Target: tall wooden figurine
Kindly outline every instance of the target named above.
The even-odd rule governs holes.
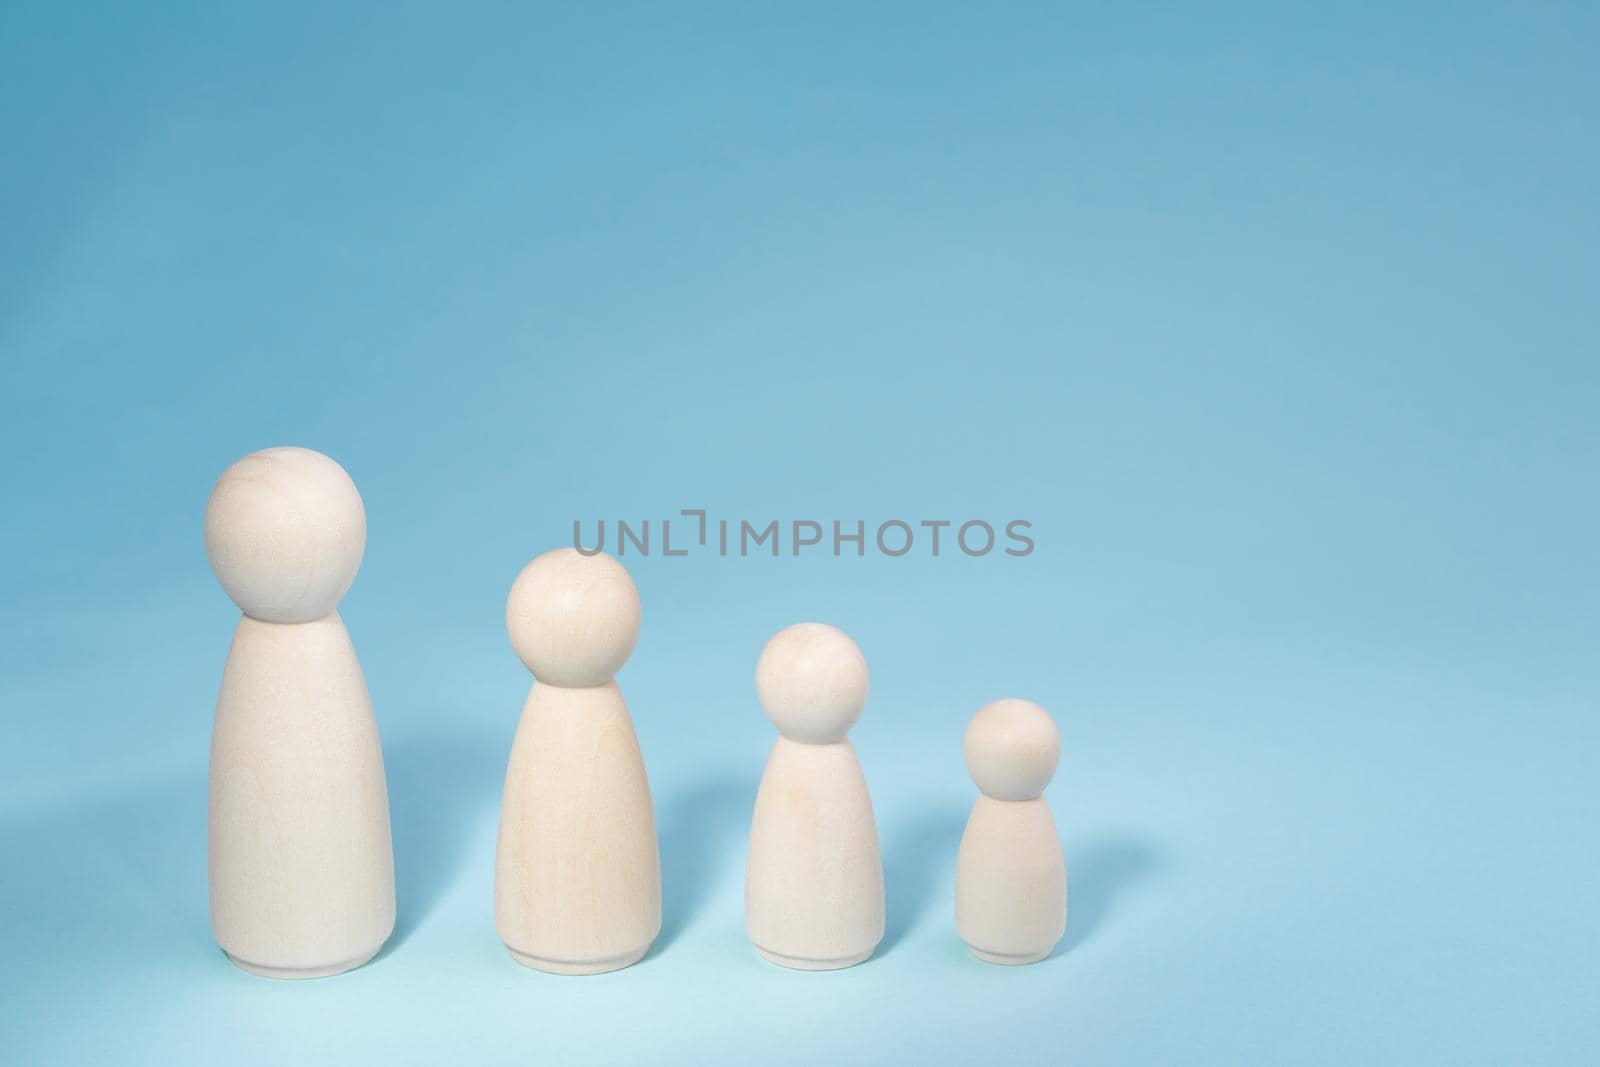
[[[507,602],[506,621],[513,648],[535,677],[516,733],[505,780],[498,842],[494,899],[496,929],[516,961],[556,974],[595,974],[623,968],[643,958],[661,927],[661,895],[657,838],[645,768],[628,710],[613,677],[634,649],[640,626],[640,605],[635,586],[623,566],[607,554],[585,555],[567,547],[538,556],[518,574]]]
[[[364,552],[366,528],[363,501],[347,473],[337,462],[313,450],[285,447],[250,454],[227,468],[212,491],[205,514],[205,546],[216,577],[241,612],[223,674],[212,736],[209,791],[209,871],[212,924],[217,941],[233,962],[251,973],[278,978],[316,978],[358,967],[376,955],[395,925],[395,889],[386,783],[377,729],[359,661],[336,608],[357,573]]]

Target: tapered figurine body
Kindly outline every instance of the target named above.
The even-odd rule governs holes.
[[[661,928],[661,898],[658,845],[646,772],[629,713],[613,677],[633,650],[641,623],[636,587],[622,565],[607,554],[585,555],[567,547],[540,555],[519,573],[507,601],[507,628],[515,651],[535,677],[514,740],[504,787],[497,853],[494,901],[496,929],[516,961],[556,974],[595,974],[624,968],[643,957]]]
[[[749,845],[746,891],[746,931],[762,955],[772,962],[797,969],[828,970],[853,966],[869,958],[883,937],[885,908],[882,864],[869,792],[859,761],[846,736],[864,707],[869,681],[866,661],[853,641],[841,631],[817,622],[788,626],[772,638],[760,656],[756,673],[757,693],[767,715],[781,733],[769,757],[756,800]]]
[[[1066,878],[1063,855],[1053,817],[1042,793],[1054,774],[1059,756],[1059,734],[1048,714],[1035,703],[1008,698],[986,706],[971,719],[964,741],[965,764],[982,794],[976,801],[962,840],[957,865],[955,904],[957,930],[977,958],[996,964],[1029,964],[1046,958],[1064,933],[1067,913]]]
[[[370,960],[391,934],[395,918],[395,890],[387,792],[379,737],[363,673],[336,606],[356,576],[364,551],[366,526],[361,496],[343,468],[326,456],[303,448],[273,448],[244,457],[226,470],[211,493],[205,516],[205,543],[212,568],[228,595],[242,611],[224,669],[212,736],[209,791],[209,870],[211,917],[216,940],[234,963],[252,973],[279,978],[315,978],[347,971]]]

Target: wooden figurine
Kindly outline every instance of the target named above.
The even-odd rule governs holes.
[[[885,899],[879,845],[869,793],[858,759],[846,735],[864,708],[869,682],[867,663],[855,643],[840,630],[818,623],[800,623],[778,632],[765,647],[757,664],[756,683],[760,703],[780,734],[771,752],[757,795],[750,837],[746,887],[747,933],[765,959],[784,966],[810,970],[841,969],[869,959],[884,934]]]
[[[964,750],[968,770],[980,790],[961,843],[956,874],[955,906],[957,931],[978,959],[997,964],[1027,964],[1046,959],[1065,931],[1067,905],[1064,860],[1056,826],[1042,793],[1054,774],[1059,756],[1059,733],[1049,715],[1035,703],[1008,698],[985,706],[972,718],[965,735]]]
[[[366,526],[362,499],[346,471],[329,457],[308,449],[284,447],[249,454],[225,470],[213,490],[205,514],[205,546],[217,579],[242,612],[224,668],[211,745],[209,792],[209,872],[212,925],[217,941],[233,962],[250,973],[278,978],[316,978],[358,967],[376,955],[394,928],[396,905],[388,800],[380,741],[363,673],[336,606],[353,581],[364,553]]]
[[[661,900],[658,845],[646,772],[629,713],[613,677],[634,649],[641,621],[639,598],[628,572],[609,554],[586,555],[565,547],[536,557],[515,579],[508,601],[505,620],[514,650],[535,677],[516,732],[504,786],[497,853],[494,902],[496,929],[518,963],[555,974],[595,974],[624,968],[643,957],[661,928]]]

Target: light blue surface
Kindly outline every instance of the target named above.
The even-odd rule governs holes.
[[[744,1062],[1579,1063],[1600,1057],[1597,803],[1600,423],[1600,87],[1592,6],[1521,5],[1000,8],[667,6],[526,14],[511,6],[328,13],[309,7],[106,9],[27,2],[0,10],[0,471],[9,508],[0,529],[0,1060],[31,1064]],[[400,930],[373,965],[333,980],[277,984],[236,972],[212,945],[205,906],[205,773],[211,710],[235,615],[204,563],[200,515],[213,478],[237,455],[279,442],[320,448],[344,462],[366,496],[370,547],[343,612],[363,659],[386,746],[399,876]],[[1029,558],[628,558],[646,608],[640,647],[621,676],[650,770],[661,833],[667,926],[643,964],[607,977],[559,980],[516,967],[495,939],[489,901],[498,788],[528,679],[503,635],[503,597],[523,561],[570,538],[571,520],[660,518],[692,506],[732,519],[1031,519],[1038,547]],[[759,962],[742,934],[743,835],[771,732],[753,699],[752,665],[769,633],[806,617],[843,626],[867,652],[875,688],[854,737],[874,793],[888,872],[889,933],[877,958],[847,973],[791,974]],[[1062,725],[1064,764],[1048,795],[1063,831],[1072,897],[1068,938],[1047,963],[1012,971],[974,962],[952,931],[951,867],[973,790],[960,761],[961,730],[976,707],[1012,693],[1042,702]]]

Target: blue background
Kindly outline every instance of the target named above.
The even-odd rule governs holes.
[[[1600,1049],[1596,826],[1600,256],[1600,20],[1588,5],[872,6],[421,7],[95,7],[22,1],[0,10],[0,470],[6,501],[0,598],[0,1054],[20,1063],[518,1063],[637,1060],[1169,1063],[1592,1063]],[[205,777],[211,711],[236,612],[207,571],[200,520],[211,482],[239,454],[287,442],[328,451],[351,471],[369,508],[368,555],[342,610],[363,659],[386,747],[400,892],[398,933],[374,964],[328,981],[276,984],[235,971],[211,942],[206,908]],[[570,539],[572,519],[659,519],[695,506],[732,519],[1030,519],[1038,547],[1030,557],[627,557],[646,609],[639,649],[621,675],[649,767],[661,834],[666,921],[658,946],[639,967],[581,981],[526,972],[501,950],[489,913],[498,788],[529,678],[504,637],[503,597],[526,559]],[[761,963],[742,934],[743,836],[772,731],[753,698],[752,666],[768,635],[801,618],[839,624],[865,649],[875,687],[854,739],[873,789],[888,876],[888,936],[875,959],[846,973],[794,974]],[[974,794],[959,749],[968,716],[1004,694],[1037,699],[1062,726],[1063,763],[1051,790],[1072,885],[1069,933],[1051,960],[1019,970],[978,964],[954,935],[950,899],[955,847]]]

